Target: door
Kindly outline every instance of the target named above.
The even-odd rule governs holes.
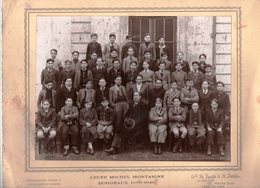
[[[134,35],[133,42],[139,49],[140,42],[141,44],[144,40],[144,37],[145,33],[150,33],[152,36],[152,41],[157,47],[158,45],[158,40],[160,37],[164,37],[166,42],[166,44],[169,48],[170,49],[170,53],[168,59],[172,61],[176,59],[176,47],[177,25],[177,17],[147,17],[141,16],[135,17],[129,17],[129,34]]]

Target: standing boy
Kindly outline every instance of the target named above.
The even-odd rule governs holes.
[[[53,88],[53,81],[51,80],[45,80],[45,87],[44,89],[40,91],[37,101],[37,106],[39,111],[42,106],[43,102],[43,101],[48,100],[50,105],[50,108],[55,108],[56,106],[56,94],[57,94],[55,90]]]
[[[76,71],[75,75],[74,84],[74,88],[78,91],[83,88],[85,87],[87,80],[89,80],[93,81],[93,78],[91,70],[89,70],[87,62],[84,58],[80,63],[81,67],[80,69]]]
[[[95,90],[98,86],[98,83],[101,78],[103,78],[107,79],[107,69],[103,66],[103,62],[101,57],[98,57],[97,59],[96,66],[92,69],[93,83],[94,88]]]
[[[151,34],[147,33],[146,33],[144,37],[144,42],[140,44],[139,49],[138,59],[141,60],[143,58],[144,54],[144,52],[148,50],[151,51],[151,58],[154,60],[156,60],[156,51],[155,44],[151,42]]]
[[[155,72],[155,79],[161,79],[163,82],[163,88],[166,90],[170,89],[169,88],[169,84],[170,86],[171,80],[170,71],[165,70],[166,66],[166,64],[164,63],[160,63],[159,68],[159,70]]]
[[[51,57],[51,59],[52,59],[54,63],[53,68],[59,72],[62,71],[63,68],[62,65],[61,61],[58,59],[57,58],[57,50],[55,49],[51,49],[50,53]]]
[[[185,85],[185,83],[187,79],[187,73],[182,70],[182,68],[183,68],[181,63],[177,63],[175,66],[176,69],[173,73],[172,71],[171,77],[171,81],[175,81],[180,89],[184,87]]]
[[[129,47],[132,47],[134,52],[133,56],[134,55],[136,57],[138,57],[138,53],[137,48],[135,44],[133,44],[133,36],[131,35],[127,35],[126,38],[126,43],[122,46],[121,55],[121,60],[123,63],[124,58],[128,56],[127,50],[128,52]]]
[[[130,63],[133,61],[138,62],[137,58],[135,57],[134,56],[134,51],[133,47],[129,47],[127,51],[128,56],[124,58],[122,65],[122,68],[125,74],[127,72],[130,70]]]
[[[96,52],[97,53],[97,57],[102,57],[102,51],[100,43],[97,42],[98,36],[96,33],[92,33],[90,36],[91,38],[91,42],[88,43],[86,53],[86,58],[87,60],[91,59],[90,57],[92,52]]]
[[[199,63],[197,61],[193,61],[192,64],[192,66],[193,70],[188,73],[188,79],[193,80],[194,86],[194,88],[199,89],[200,89],[203,79],[203,73],[197,69],[199,68]]]
[[[72,54],[72,71],[73,69],[76,73],[76,71],[81,69],[81,65],[79,59],[79,52],[77,51],[73,51]]]
[[[110,56],[110,53],[112,49],[114,49],[118,52],[118,56],[120,56],[120,48],[119,43],[118,45],[115,41],[116,39],[116,35],[114,33],[110,33],[109,36],[109,43],[105,44],[104,46],[103,53],[103,57],[105,61],[105,63]]]
[[[45,86],[45,81],[47,80],[51,80],[53,83],[53,87],[56,91],[59,87],[58,88],[59,82],[59,74],[57,70],[53,68],[54,64],[54,60],[52,59],[47,59],[46,64],[46,68],[42,70],[41,75],[41,83],[43,87],[44,90]]]

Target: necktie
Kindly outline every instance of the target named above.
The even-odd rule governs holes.
[[[163,80],[163,77],[164,73],[162,71],[161,73],[161,77]]]
[[[204,90],[204,94],[206,95],[206,90]]]

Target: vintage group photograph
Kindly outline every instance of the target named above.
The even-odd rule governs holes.
[[[231,151],[231,74],[232,18],[227,16],[99,16],[37,16],[36,25],[36,52],[35,89],[36,93],[35,122],[35,160],[65,160],[144,161],[231,161]]]

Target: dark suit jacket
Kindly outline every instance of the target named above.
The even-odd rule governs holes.
[[[139,60],[143,58],[144,54],[144,53],[146,50],[150,50],[152,55],[151,56],[151,57],[154,61],[156,58],[156,53],[155,44],[151,42],[149,44],[147,48],[145,42],[144,42],[142,43],[141,43],[139,47],[139,51],[138,58]]]
[[[77,70],[75,76],[74,83],[74,87],[77,91],[78,90],[82,88],[84,87],[80,85],[81,73],[81,69],[79,70]],[[88,79],[93,81],[93,79],[92,72],[88,69],[87,68],[85,75],[86,73],[86,80]]]
[[[190,67],[188,62],[183,60],[182,65],[183,65],[182,70],[188,74],[190,71]],[[177,62],[175,62],[172,68],[173,68],[172,72],[176,70],[175,66]]]
[[[43,127],[49,127],[49,126],[53,128],[56,127],[56,119],[57,115],[54,108],[50,108],[47,113],[42,109],[44,108],[40,108],[36,115],[36,125],[38,128]]]
[[[117,70],[117,74],[114,69],[115,68],[113,68],[108,71],[107,81],[107,85],[108,87],[112,87],[114,84],[114,80],[117,75],[120,75],[122,78],[122,83],[124,86],[125,82],[125,78],[123,70],[121,68]]]
[[[73,101],[73,105],[76,106],[77,94],[76,89],[72,87],[70,91],[64,86],[65,87],[60,88],[60,89],[57,94],[56,106],[56,110],[58,113],[65,104],[66,98],[71,97]]]
[[[217,92],[213,94],[213,98],[216,98],[218,101],[218,108],[222,109],[225,115],[229,116],[230,114],[230,104],[229,95],[225,93],[224,92],[220,94],[220,93]]]
[[[160,53],[160,49],[158,45],[156,47],[156,59],[160,59],[161,55]],[[168,54],[167,55],[169,58],[169,52],[170,54],[169,48],[170,47],[166,46],[163,48],[163,52]]]
[[[123,62],[124,58],[128,56],[127,52],[129,47],[132,47],[134,51],[134,56],[137,57],[138,57],[138,51],[136,45],[132,43],[132,44],[127,43],[122,46],[121,55],[121,62]]]
[[[57,70],[53,69],[52,70],[51,72],[48,72],[47,68],[46,68],[42,70],[41,75],[41,83],[43,86],[43,88],[45,88],[44,84],[45,80],[52,80],[53,82],[53,88],[57,90],[59,87],[59,72]]]
[[[147,85],[146,84],[142,84],[141,88],[139,94],[140,92],[141,97],[141,101],[145,104],[148,105],[149,103],[149,90]],[[133,94],[134,92],[138,92],[137,88],[137,84],[134,84],[130,91],[129,99],[133,99]]]
[[[199,101],[200,109],[202,109],[204,111],[207,109],[211,108],[211,100],[213,97],[213,91],[212,91],[208,89],[208,90],[207,94],[205,94],[203,93],[203,89],[199,89],[201,90],[198,90],[199,97]]]
[[[208,126],[215,130],[216,130],[221,127],[222,128],[223,128],[225,123],[223,110],[219,109],[214,113],[212,109],[210,109],[206,111],[205,116],[205,124],[207,128]]]
[[[37,101],[37,107],[39,111],[41,109],[41,105],[42,103],[46,98],[46,93],[47,93],[46,89],[44,89],[40,91]],[[52,103],[54,104],[50,105],[54,108],[56,107],[56,98],[57,94],[55,90],[53,88],[52,93]]]
[[[155,72],[156,71],[158,70],[158,67],[155,60],[151,59],[148,61],[149,67],[149,69]],[[142,58],[138,66],[139,73],[140,72],[143,70],[143,63],[145,60],[146,59]]]
[[[95,43],[93,42],[89,42],[87,46],[86,54],[86,58],[88,61],[91,57],[91,52],[96,52],[98,57],[102,57],[102,49],[100,43],[96,42]]]
[[[108,101],[109,99],[109,88],[107,87],[104,88],[106,89],[102,92],[99,87],[98,89],[97,87],[96,91],[96,95],[95,102],[96,100],[96,105],[99,106],[101,105],[101,103],[105,97]]]
[[[126,117],[130,117],[130,118],[134,119],[135,123],[135,126],[133,130],[131,131],[134,132],[144,128],[146,125],[147,120],[148,116],[148,106],[142,102],[141,101],[135,106],[133,106],[133,103],[131,104],[130,105],[128,112],[126,116]]]

